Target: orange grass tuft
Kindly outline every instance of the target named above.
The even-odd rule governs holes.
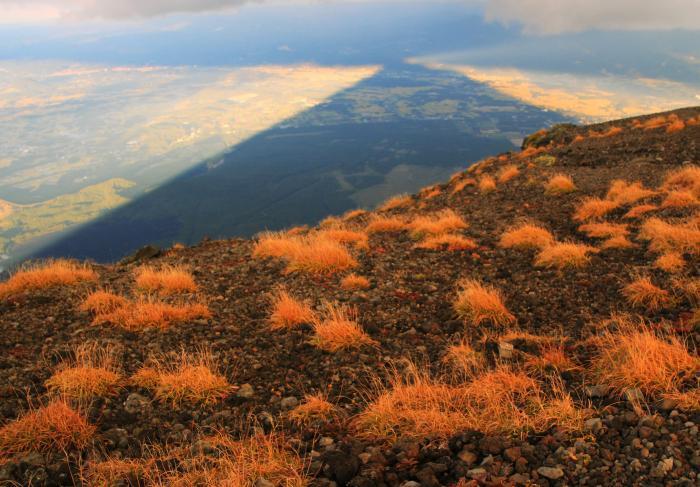
[[[327,239],[344,244],[351,244],[360,249],[364,249],[369,248],[368,241],[368,236],[366,233],[358,231],[346,229],[338,227],[338,228],[325,229],[316,233],[316,237],[320,239]]]
[[[449,251],[473,250],[479,246],[472,240],[460,235],[448,234],[444,234],[427,238],[415,246],[418,248],[432,250],[440,250],[445,249]]]
[[[26,291],[32,291],[57,286],[72,286],[84,281],[96,281],[99,275],[87,265],[65,260],[53,260],[38,264],[26,266],[12,275],[6,282],[0,283],[0,298]]]
[[[552,368],[558,372],[563,372],[575,370],[580,368],[568,357],[562,345],[548,345],[541,348],[538,354],[529,355],[526,359],[524,363],[526,370],[536,371],[541,373],[545,373]]]
[[[457,214],[451,209],[447,209],[435,214],[416,217],[409,225],[413,237],[416,238],[427,235],[438,235],[461,229],[467,228],[467,224],[462,217]]]
[[[670,293],[654,285],[649,278],[643,277],[632,282],[623,287],[622,293],[627,299],[630,304],[636,307],[640,307],[645,308],[650,311],[657,311],[666,308],[672,304]]]
[[[170,403],[175,407],[185,404],[210,404],[218,402],[227,396],[232,388],[224,376],[218,374],[212,354],[204,349],[192,354],[182,351],[174,361],[162,361],[154,360],[154,365],[140,369],[131,379],[133,383],[141,387],[153,390],[159,400]]]
[[[390,198],[380,205],[378,208],[381,211],[387,211],[399,208],[404,208],[410,205],[412,200],[411,196],[406,194],[400,194],[402,195],[397,195]]]
[[[582,201],[577,207],[573,216],[574,221],[585,221],[602,217],[606,215],[610,212],[618,208],[619,204],[613,201],[594,197],[590,197]]]
[[[370,286],[370,281],[365,277],[354,274],[349,274],[348,276],[344,277],[341,281],[340,285],[342,289],[347,290],[355,290],[368,289]]]
[[[510,313],[503,303],[501,292],[495,288],[491,286],[484,285],[474,280],[466,280],[460,283],[457,297],[453,304],[453,306],[459,317],[467,321],[474,325],[479,325],[484,322],[486,322],[496,325],[510,325],[516,322],[515,316]]]
[[[676,273],[682,271],[686,264],[685,260],[681,254],[677,252],[668,252],[659,256],[654,262],[654,267],[670,273]]]
[[[643,122],[636,120],[634,124],[635,128],[640,128],[646,130],[650,130],[663,127],[668,124],[668,120],[666,116],[658,116],[647,119]]]
[[[95,427],[89,424],[85,418],[63,401],[57,400],[37,409],[29,411],[18,419],[3,426],[0,430],[0,456],[7,456],[34,451],[39,452],[65,452],[71,449],[77,449],[81,450],[88,446],[95,432]]]
[[[687,191],[700,198],[700,166],[691,165],[680,169],[676,170],[668,174],[664,181],[662,188],[665,191]]]
[[[75,351],[73,359],[62,362],[56,371],[45,383],[49,392],[57,393],[64,397],[80,401],[85,401],[100,396],[104,396],[114,392],[121,381],[121,376],[119,372],[119,368],[115,362],[114,349],[100,347],[97,343],[88,343],[78,346]]]
[[[104,314],[113,312],[117,309],[125,306],[129,303],[128,299],[122,296],[115,294],[110,291],[100,289],[89,294],[81,304],[80,309],[95,314]]]
[[[586,245],[569,242],[559,242],[550,246],[543,248],[535,258],[535,265],[539,267],[545,267],[563,269],[569,267],[577,268],[586,265],[590,259],[589,253],[597,252],[597,249]]]
[[[365,231],[369,234],[382,233],[394,233],[406,230],[407,224],[402,218],[396,217],[385,217],[373,215],[366,227]]]
[[[647,395],[654,395],[677,391],[686,379],[700,371],[700,359],[690,354],[682,342],[672,336],[660,336],[644,325],[637,325],[627,322],[619,332],[604,334],[598,338],[598,355],[592,363],[592,372],[597,382],[607,385],[620,393],[629,388],[637,388]]]
[[[650,218],[642,224],[639,234],[640,239],[650,241],[649,247],[651,251],[660,252],[674,252],[696,254],[700,253],[700,225],[692,221],[674,224],[664,221],[658,218]]]
[[[518,176],[520,172],[517,166],[513,165],[508,165],[503,167],[499,173],[497,177],[498,183],[505,183]]]
[[[452,190],[452,194],[455,194],[461,192],[464,188],[468,186],[477,185],[477,181],[475,179],[471,178],[466,178],[457,182],[456,182]]]
[[[487,362],[483,354],[474,350],[468,341],[464,340],[457,344],[449,346],[443,359],[443,361],[461,374],[469,376],[486,369]]]
[[[661,202],[660,207],[661,209],[672,208],[692,208],[700,205],[700,201],[691,191],[670,191],[667,195],[665,199]]]
[[[316,394],[314,395],[306,395],[302,404],[299,405],[289,412],[288,417],[294,422],[300,424],[307,424],[318,421],[328,421],[336,418],[339,414],[338,408],[328,400],[326,396],[322,394]]]
[[[611,126],[608,130],[601,132],[590,131],[588,135],[590,139],[591,138],[605,138],[620,134],[624,131],[621,127]]]
[[[504,248],[544,248],[554,243],[554,237],[549,231],[542,227],[534,224],[525,223],[506,231],[500,238],[499,245]]]
[[[357,262],[352,256],[344,245],[335,240],[319,235],[297,236],[291,236],[279,233],[272,233],[268,232],[261,235],[255,245],[253,252],[254,257],[272,257],[285,259],[288,263],[286,271],[291,272],[300,271],[315,274],[327,274],[342,271],[357,266]]]
[[[552,176],[545,185],[545,192],[549,194],[562,194],[574,192],[577,189],[571,177],[564,174],[559,173]]]
[[[353,209],[355,210],[350,210],[346,212],[341,216],[344,221],[353,220],[365,215],[368,213],[367,210],[361,209]]]
[[[578,230],[584,233],[591,238],[600,238],[623,237],[627,236],[629,232],[626,224],[617,224],[606,222],[602,222],[600,223],[590,223],[579,226]]]
[[[638,205],[631,208],[622,218],[638,218],[643,215],[649,212],[654,211],[659,209],[656,205],[646,204],[641,204],[643,205]]]
[[[94,323],[111,323],[131,331],[136,331],[147,328],[166,328],[173,324],[199,318],[211,318],[211,313],[206,305],[202,303],[183,303],[173,304],[160,301],[148,296],[138,298],[127,305],[106,313],[100,313],[95,316]]]
[[[301,324],[309,324],[313,322],[315,315],[308,303],[297,300],[284,290],[280,289],[273,296],[273,311],[270,318],[271,329],[286,329],[293,328]]]
[[[136,287],[142,290],[152,292],[156,292],[163,295],[168,295],[185,292],[197,292],[197,286],[192,275],[182,267],[178,266],[173,266],[165,265],[158,269],[151,266],[142,266],[136,270]]]
[[[632,242],[625,236],[615,236],[607,239],[601,244],[600,249],[627,249],[636,247],[636,245]]]
[[[614,180],[611,184],[606,196],[607,200],[612,201],[620,205],[628,205],[657,194],[655,191],[644,188],[641,182],[635,182],[629,183],[623,180]]]
[[[479,180],[478,184],[479,190],[483,193],[487,193],[496,190],[496,182],[492,177],[488,175],[483,175]]]
[[[313,344],[324,350],[332,352],[350,348],[359,348],[366,345],[377,345],[377,342],[370,337],[365,333],[357,322],[357,310],[353,308],[326,302],[322,316],[315,318],[312,324],[314,328],[315,334],[312,340]]]

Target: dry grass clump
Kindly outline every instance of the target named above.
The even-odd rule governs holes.
[[[620,393],[629,388],[637,388],[647,395],[655,395],[674,392],[681,388],[684,381],[700,371],[700,358],[690,354],[683,343],[673,336],[659,336],[643,324],[634,324],[628,321],[618,332],[604,334],[598,338],[598,355],[592,363],[592,373],[598,383],[607,385]]]
[[[606,130],[601,132],[589,131],[588,138],[605,138],[617,135],[623,132],[623,128],[615,126],[611,126],[610,128]]]
[[[545,192],[549,194],[563,194],[573,192],[577,190],[572,178],[568,175],[559,173],[552,176],[545,185]]]
[[[418,216],[408,225],[414,238],[418,238],[427,235],[438,235],[466,228],[467,224],[463,218],[450,209],[446,209],[438,213],[429,215]]]
[[[57,286],[72,286],[84,281],[96,281],[99,275],[86,264],[80,264],[72,261],[60,260],[51,260],[40,264],[28,265],[12,275],[6,282],[0,283],[0,298],[26,291],[30,291]]]
[[[111,323],[131,331],[136,331],[148,328],[166,328],[174,324],[200,318],[208,318],[212,316],[206,304],[198,302],[192,303],[183,302],[174,304],[161,301],[149,296],[142,296],[133,301],[129,301],[127,305],[120,307],[108,312],[96,314],[94,320],[95,324]]]
[[[584,233],[591,238],[601,238],[624,237],[630,233],[626,224],[618,224],[606,222],[602,222],[600,223],[590,223],[579,226],[578,230]]]
[[[442,189],[437,185],[433,185],[435,186],[431,186],[421,189],[419,195],[424,199],[432,199],[442,194]]]
[[[517,166],[513,165],[507,165],[500,170],[497,177],[498,179],[498,183],[505,183],[518,176],[520,172]]]
[[[700,307],[700,278],[682,279],[673,279],[673,286],[681,291],[689,301],[693,307]]]
[[[152,461],[141,459],[132,459],[110,458],[102,461],[91,461],[84,466],[81,473],[81,480],[84,485],[96,487],[110,487],[120,485],[130,485],[130,483],[137,479],[141,480],[146,478],[151,470],[154,466]],[[135,485],[142,485],[146,482],[142,482]]]
[[[336,228],[332,228],[321,230],[315,234],[318,239],[327,239],[344,244],[351,244],[360,249],[365,249],[369,248],[368,239],[368,235],[363,232],[338,227]]]
[[[486,322],[496,325],[510,325],[516,322],[515,316],[510,313],[503,303],[502,293],[492,286],[484,285],[475,280],[465,280],[460,283],[457,297],[453,304],[453,306],[459,317],[469,322],[474,325],[480,325],[481,323]]]
[[[378,207],[378,211],[387,211],[399,208],[404,208],[410,205],[412,201],[411,195],[406,194],[402,194],[391,197],[388,199]]]
[[[643,215],[649,212],[654,211],[659,209],[656,205],[648,204],[641,204],[643,205],[638,205],[631,208],[622,218],[638,218]]]
[[[606,196],[606,200],[612,201],[620,205],[628,205],[657,194],[655,191],[644,188],[641,182],[635,182],[629,183],[623,180],[614,180],[611,184]]]
[[[558,372],[564,372],[580,369],[567,355],[563,346],[559,345],[547,345],[542,347],[538,354],[529,355],[525,360],[524,365],[527,370],[535,371],[541,373],[545,373],[552,369]]]
[[[500,238],[499,245],[504,248],[535,248],[540,249],[553,244],[555,240],[553,236],[547,229],[535,224],[525,223],[506,231]]]
[[[632,242],[625,236],[619,236],[611,237],[605,240],[600,246],[601,249],[627,249],[636,247],[636,245]]]
[[[469,376],[486,369],[487,362],[483,354],[473,349],[468,341],[464,340],[459,343],[449,346],[443,359],[444,362],[461,374]]]
[[[663,209],[670,208],[691,208],[700,205],[700,201],[694,194],[689,191],[671,191],[661,203],[659,207]]]
[[[302,403],[289,412],[288,416],[290,420],[300,424],[307,424],[319,421],[328,421],[337,417],[340,413],[337,407],[329,401],[326,395],[320,394],[306,395]]]
[[[634,128],[642,129],[646,130],[650,130],[663,127],[668,124],[668,120],[666,116],[660,115],[648,119],[643,122],[635,120],[633,124]]]
[[[686,264],[685,260],[681,254],[677,252],[666,252],[658,257],[654,262],[654,266],[659,269],[663,270],[670,273],[676,273],[682,271]]]
[[[315,315],[308,303],[296,299],[290,295],[287,291],[281,289],[276,291],[272,298],[273,311],[270,318],[271,329],[286,329],[293,328],[301,324],[309,324],[313,322]]]
[[[695,254],[700,253],[700,226],[695,222],[691,221],[674,224],[665,221],[658,218],[650,218],[642,224],[639,234],[639,238],[650,241],[649,247],[651,251],[660,252],[674,252]]]
[[[654,285],[648,277],[643,277],[632,282],[623,287],[622,293],[631,305],[636,307],[645,308],[651,312],[666,308],[672,304],[672,300],[669,292]]]
[[[357,275],[353,273],[343,278],[340,283],[341,288],[345,290],[357,290],[368,289],[370,286],[370,281],[365,277]]]
[[[185,292],[197,292],[197,286],[192,275],[184,268],[180,266],[175,266],[165,265],[157,269],[151,266],[142,266],[136,270],[136,287],[142,290],[167,295]]]
[[[377,345],[377,342],[366,334],[357,322],[357,312],[355,308],[334,304],[326,301],[322,315],[315,317],[312,323],[315,334],[311,341],[315,345],[323,350],[334,352],[345,349],[358,348],[367,345]]]
[[[496,188],[496,182],[493,177],[488,175],[484,175],[479,179],[478,184],[479,190],[483,193],[493,192]]]
[[[373,215],[370,220],[365,229],[368,234],[381,233],[397,233],[406,230],[406,223],[401,217],[386,217],[375,215]]]
[[[601,218],[620,206],[617,202],[605,199],[595,197],[591,197],[582,201],[575,210],[573,218],[576,221],[586,221],[592,219]]]
[[[455,183],[455,184],[452,190],[452,194],[455,194],[461,192],[464,188],[468,186],[477,185],[477,183],[476,179],[472,178],[465,178]]]
[[[56,400],[42,407],[29,411],[16,420],[6,424],[0,430],[0,458],[33,451],[38,452],[63,452],[73,449],[81,450],[88,446],[95,432],[95,427],[89,424],[85,418],[62,400]]]
[[[367,210],[361,209],[353,209],[355,210],[350,210],[344,213],[342,216],[343,221],[347,221],[356,219],[367,214]]]
[[[100,289],[89,294],[81,304],[80,309],[94,314],[99,315],[113,312],[117,309],[125,306],[129,303],[128,299],[124,297],[107,290]]]
[[[689,192],[697,197],[700,197],[700,166],[691,165],[680,169],[676,170],[668,174],[664,181],[662,188],[663,190],[668,192],[673,191],[685,191]]]
[[[260,235],[254,247],[253,257],[266,257],[281,258],[287,261],[287,272],[301,271],[317,274],[327,274],[342,271],[357,266],[357,262],[342,243],[320,235],[291,236],[281,233],[267,232]]]
[[[440,250],[445,249],[449,251],[473,250],[479,246],[472,240],[460,235],[448,234],[444,234],[427,238],[415,246],[418,248],[432,250]]]
[[[62,362],[56,371],[45,383],[49,392],[57,393],[64,397],[80,401],[85,401],[95,397],[107,395],[115,391],[122,378],[120,374],[113,349],[102,347],[95,343],[85,343],[76,348],[73,359]]]
[[[686,411],[695,411],[700,410],[700,388],[696,388],[683,392],[677,391],[669,392],[662,394],[663,399],[667,399],[675,403],[674,408]]]
[[[211,404],[220,401],[230,393],[232,387],[225,378],[217,372],[214,359],[209,351],[201,350],[195,353],[189,353],[182,351],[173,361],[154,360],[152,366],[142,368],[131,378],[132,382],[141,387],[152,390],[159,400],[171,403],[175,408],[183,404]]]
[[[595,248],[590,246],[571,242],[559,242],[544,248],[539,252],[535,259],[535,265],[539,267],[543,267],[563,269],[570,267],[575,268],[582,267],[588,263],[590,259],[589,253],[598,252]]]

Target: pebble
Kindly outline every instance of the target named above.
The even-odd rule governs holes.
[[[299,402],[297,398],[293,396],[289,396],[282,399],[280,403],[280,407],[284,410],[290,410],[296,407],[299,403]]]
[[[552,480],[556,480],[564,476],[564,471],[560,468],[556,467],[552,467],[542,466],[537,469],[537,473],[542,476],[548,479]]]
[[[253,397],[254,395],[254,391],[253,387],[249,384],[246,383],[241,386],[237,393],[237,396],[241,398],[248,399]]]

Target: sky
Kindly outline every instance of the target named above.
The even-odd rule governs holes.
[[[487,21],[520,28],[524,33],[534,35],[553,35],[598,30],[668,30],[679,29],[700,30],[700,0],[461,0],[394,0],[395,2],[430,3],[446,2],[472,4],[482,11]],[[273,5],[291,5],[303,3],[347,3],[373,0],[118,0],[0,0],[0,23],[12,25],[39,23],[103,21],[131,21],[180,13],[204,13],[223,10],[232,10],[249,3],[267,3]]]

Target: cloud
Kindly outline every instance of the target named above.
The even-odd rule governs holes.
[[[521,25],[525,33],[547,35],[594,30],[639,30],[700,29],[700,0],[695,0],[488,0],[485,5],[485,16],[488,21],[495,21],[508,25]]]

